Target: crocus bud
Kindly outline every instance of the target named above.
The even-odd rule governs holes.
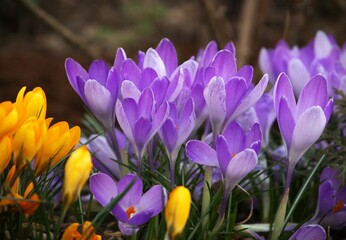
[[[174,240],[184,229],[189,215],[191,204],[191,195],[189,189],[183,186],[178,186],[170,193],[169,198],[167,204],[165,208],[165,218],[167,226],[167,233],[170,239]]]
[[[48,129],[46,137],[42,145],[37,154],[34,166],[34,170],[36,175],[40,175],[49,168],[53,167],[56,164],[61,160],[77,145],[80,138],[81,132],[80,127],[76,126],[70,129],[68,123],[64,121],[57,123],[53,125]]]
[[[91,155],[87,147],[83,145],[74,151],[71,155],[66,162],[65,169],[64,181],[63,186],[63,194],[62,199],[64,203],[68,206],[72,204],[78,197],[81,191],[83,186],[87,181],[93,167]]]

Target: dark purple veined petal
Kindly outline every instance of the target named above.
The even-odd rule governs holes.
[[[134,183],[126,193],[122,199],[120,200],[118,205],[122,207],[125,210],[132,206],[137,206],[140,201],[142,195],[143,189],[143,184],[141,180],[137,175],[131,174],[126,174],[118,183],[118,194],[122,193],[130,184],[130,183],[134,182]]]
[[[273,93],[274,95],[273,97],[275,109],[277,114],[280,103],[281,98],[284,97],[286,98],[287,104],[291,110],[291,112],[295,114],[296,110],[296,104],[295,97],[293,93],[293,89],[290,81],[288,77],[285,73],[281,73],[278,77],[278,78],[274,87]]]
[[[324,229],[319,225],[307,225],[299,228],[289,239],[290,240],[325,240],[326,238],[326,233]]]
[[[77,75],[85,81],[90,78],[86,70],[77,62],[73,59],[71,58],[67,58],[65,62],[65,68],[68,79],[71,85],[78,94],[79,94],[79,89],[77,85]]]
[[[220,135],[217,137],[216,144],[216,152],[219,164],[219,166],[222,172],[223,176],[225,176],[227,171],[227,167],[230,162],[232,158],[232,154],[229,149],[228,146],[227,141],[224,136]]]
[[[178,138],[177,134],[177,130],[175,125],[172,119],[171,118],[167,118],[160,131],[160,135],[163,142],[168,151],[168,152],[172,153],[176,146],[177,142],[177,138]]]
[[[291,145],[293,132],[296,123],[292,111],[289,106],[286,98],[284,96],[280,101],[279,103],[277,115],[277,119],[280,131],[286,147],[288,151],[289,150]]]
[[[216,70],[216,76],[222,77],[226,83],[230,77],[234,76],[237,71],[236,61],[234,56],[230,51],[226,50],[221,50],[215,55],[213,60],[212,61],[211,66],[215,68]]]
[[[166,38],[165,38],[161,40],[156,49],[157,52],[161,58],[165,66],[167,76],[170,76],[172,73],[177,67],[178,63],[177,54],[174,46],[170,40]]]
[[[94,79],[100,83],[101,85],[106,86],[107,79],[108,77],[109,67],[107,63],[105,61],[101,60],[94,60],[91,64],[89,68],[89,79]]]

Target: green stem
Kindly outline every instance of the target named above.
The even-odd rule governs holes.
[[[289,197],[289,192],[290,188],[287,188],[285,191],[280,203],[278,210],[277,210],[273,225],[273,233],[271,239],[271,240],[275,240],[279,239],[279,237],[282,231],[284,226],[284,222],[286,213],[287,205]]]
[[[202,209],[201,216],[205,216],[202,222],[202,233],[206,233],[207,229],[208,229],[209,217],[208,210],[209,212],[210,200],[210,189],[212,181],[212,170],[210,166],[206,166],[205,168],[204,179],[204,183],[202,195]]]

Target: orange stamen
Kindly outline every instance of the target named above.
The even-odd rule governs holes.
[[[132,216],[132,215],[136,213],[135,207],[133,206],[129,207],[126,211],[126,215],[127,214],[129,220]]]
[[[334,214],[337,213],[342,210],[344,206],[342,201],[340,200],[339,199],[333,208],[332,211]]]

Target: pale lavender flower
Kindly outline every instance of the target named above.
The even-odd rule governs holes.
[[[254,89],[252,83],[253,72],[253,68],[248,65],[243,66],[240,70],[237,70],[236,62],[234,53],[226,49],[218,51],[212,58],[210,54],[206,54],[203,64],[204,67],[202,73],[201,73],[205,87],[203,94],[205,99],[214,136],[224,131],[225,126],[253,105],[261,97],[264,92],[268,82],[268,76],[265,74]],[[212,53],[215,51],[209,51]]]
[[[218,135],[216,142],[216,151],[214,149],[204,142],[197,140],[189,140],[186,146],[186,155],[194,163],[215,167],[219,167],[222,173],[224,185],[225,185],[224,200],[220,207],[219,212],[223,213],[227,199],[230,193],[237,184],[256,167],[258,159],[257,155],[260,149],[261,137],[260,127],[257,123],[252,127],[250,131],[244,133],[239,124],[234,121],[229,124],[226,129],[224,135]]]
[[[110,203],[113,199],[126,190],[131,183],[134,183],[111,211],[111,213],[118,221],[119,228],[124,235],[131,235],[138,231],[140,226],[148,222],[153,217],[159,214],[163,209],[167,201],[167,194],[163,187],[159,185],[152,186],[143,196],[143,184],[140,178],[133,174],[128,174],[125,176],[117,183],[109,176],[103,173],[98,173],[90,176],[90,190],[98,202],[103,206],[105,206]]]
[[[290,240],[325,240],[326,238],[326,233],[324,229],[324,228],[319,225],[315,224],[310,224],[312,225],[305,225],[299,228],[289,239]]]
[[[318,31],[313,39],[305,46],[301,48],[297,46],[290,48],[286,42],[282,40],[277,45],[275,49],[270,49],[262,48],[259,55],[259,64],[262,72],[269,74],[270,80],[273,84],[281,72],[285,72],[290,78],[296,96],[298,96],[305,84],[315,75],[319,73],[324,75],[327,80],[328,86],[328,92],[330,96],[335,96],[334,92],[334,88],[338,89],[345,90],[346,70],[340,70],[342,59],[340,49],[333,37],[328,35],[322,31]],[[346,69],[344,64],[343,69]]]
[[[317,223],[325,227],[329,227],[336,230],[340,229],[346,225],[346,186],[343,186],[341,182],[341,173],[337,170],[330,167],[326,167],[323,171],[320,178],[320,182],[317,208],[315,213],[311,220],[307,223]]]

